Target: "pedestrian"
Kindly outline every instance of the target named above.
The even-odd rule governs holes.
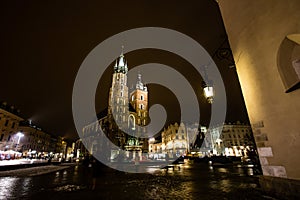
[[[97,182],[97,179],[101,176],[102,172],[102,166],[101,162],[97,160],[97,159],[93,157],[92,160],[91,165],[92,163],[92,185],[91,189],[94,190],[95,190]]]

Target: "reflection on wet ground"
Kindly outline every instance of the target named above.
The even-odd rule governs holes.
[[[145,174],[137,173],[127,173],[106,169],[102,176],[97,179],[97,185],[96,190],[92,191],[88,188],[91,181],[90,172],[81,166],[75,166],[65,170],[45,175],[33,177],[4,177],[0,178],[0,199],[75,199],[92,199],[96,198],[107,199],[263,199],[268,198],[261,194],[258,184],[257,177],[252,177],[253,173],[252,169],[244,168],[228,167],[224,168],[220,167],[214,167],[204,164],[184,164],[178,169],[161,170],[156,166],[150,167],[146,170],[150,173]]]

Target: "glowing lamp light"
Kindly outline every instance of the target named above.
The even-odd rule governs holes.
[[[149,141],[149,143],[155,142],[155,138],[150,138]]]
[[[23,137],[25,135],[23,133],[19,132],[17,134],[18,137]]]
[[[214,92],[214,88],[211,86],[206,85],[203,87],[204,93],[204,95],[208,102],[211,103],[213,102]]]
[[[21,137],[25,136],[24,135],[23,133],[19,132],[16,134],[18,137],[18,142],[17,140],[16,151],[17,149],[17,148],[19,145]]]

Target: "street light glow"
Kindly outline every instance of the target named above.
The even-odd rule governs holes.
[[[209,103],[212,103],[214,94],[214,91],[212,86],[208,86],[204,87],[204,94]]]
[[[17,135],[19,137],[23,137],[25,135],[21,132],[18,132]]]

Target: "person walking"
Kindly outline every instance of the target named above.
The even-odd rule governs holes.
[[[96,189],[97,181],[97,179],[101,176],[102,172],[102,166],[101,162],[97,160],[97,159],[93,157],[92,160],[91,165],[92,163],[92,185],[91,189],[94,190]]]

